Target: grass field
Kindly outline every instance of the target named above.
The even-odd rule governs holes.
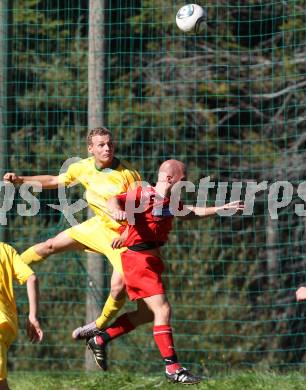
[[[137,375],[130,373],[100,373],[94,372],[90,374],[80,373],[55,374],[49,373],[32,374],[16,372],[9,375],[9,384],[12,390],[94,390],[98,389],[113,390],[161,389],[170,390],[183,387],[183,385],[167,383],[163,376],[151,376]],[[192,386],[192,389],[227,390],[306,390],[306,375],[295,372],[287,374],[280,374],[273,372],[258,372],[248,371],[225,376],[216,376],[203,381],[201,384]]]

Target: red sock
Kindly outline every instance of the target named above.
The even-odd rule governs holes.
[[[96,340],[97,344],[102,345],[107,342],[124,334],[128,333],[133,330],[135,329],[135,327],[130,321],[127,314],[126,313],[122,315],[113,323],[113,324],[104,331],[103,331],[101,335],[96,336]]]
[[[169,373],[173,373],[182,366],[177,362],[177,357],[175,352],[173,339],[172,332],[172,328],[168,325],[160,325],[158,326],[154,326],[153,333],[154,339],[166,364],[166,368]]]

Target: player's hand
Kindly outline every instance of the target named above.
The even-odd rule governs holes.
[[[243,211],[244,209],[244,203],[240,201],[235,201],[225,204],[224,205],[217,208],[219,210],[228,210]]]
[[[33,318],[29,317],[27,321],[27,333],[28,337],[31,342],[40,342],[43,338],[43,332],[41,328],[40,327],[39,320],[38,322],[37,318]]]
[[[122,247],[125,240],[121,237],[117,237],[115,238],[114,238],[111,244],[111,247],[114,249],[120,249]]]
[[[121,210],[115,210],[112,212],[112,216],[114,220],[119,221],[125,221],[127,219],[127,215],[125,211]]]
[[[8,172],[4,174],[3,178],[4,182],[10,182],[14,184],[17,184],[22,183],[22,178],[14,173],[10,172]]]
[[[301,301],[306,300],[306,287],[300,287],[300,289],[299,287],[297,291],[296,289],[296,299],[297,301]]]

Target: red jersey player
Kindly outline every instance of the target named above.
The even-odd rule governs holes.
[[[113,240],[112,248],[118,248],[124,245],[129,248],[121,256],[125,282],[128,295],[131,300],[136,300],[138,307],[136,311],[123,314],[109,327],[87,342],[94,355],[96,362],[101,368],[105,370],[105,347],[108,342],[131,331],[143,323],[154,320],[153,336],[166,365],[166,377],[173,382],[179,382],[183,384],[192,384],[200,382],[200,377],[194,375],[178,362],[174,346],[170,321],[171,308],[166,296],[161,276],[164,268],[159,249],[168,239],[168,235],[172,227],[173,214],[170,207],[170,198],[171,190],[175,183],[186,179],[186,171],[185,166],[182,162],[175,160],[167,160],[160,167],[158,175],[158,181],[155,187],[140,188],[124,194],[119,195],[109,200],[109,207],[115,220],[133,219],[133,223],[129,222],[127,227],[120,237]],[[178,205],[178,211],[184,207],[190,213],[182,218],[189,219],[214,215],[219,210],[231,209],[238,210],[243,210],[243,205],[238,201],[219,207],[198,207]],[[133,216],[129,215],[129,211],[134,211]]]

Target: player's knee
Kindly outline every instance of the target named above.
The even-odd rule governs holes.
[[[171,315],[171,307],[168,302],[164,307],[164,314],[168,321],[170,321]]]
[[[125,285],[123,279],[121,279],[117,278],[114,282],[112,279],[110,293],[111,295],[114,300],[118,300],[122,299],[125,295]]]
[[[160,314],[162,318],[165,323],[169,323],[171,318],[171,308],[168,302],[165,302],[160,309]]]
[[[48,240],[44,242],[43,249],[45,253],[46,256],[48,256],[54,253],[55,253],[55,248],[53,243],[53,239],[48,239]]]

